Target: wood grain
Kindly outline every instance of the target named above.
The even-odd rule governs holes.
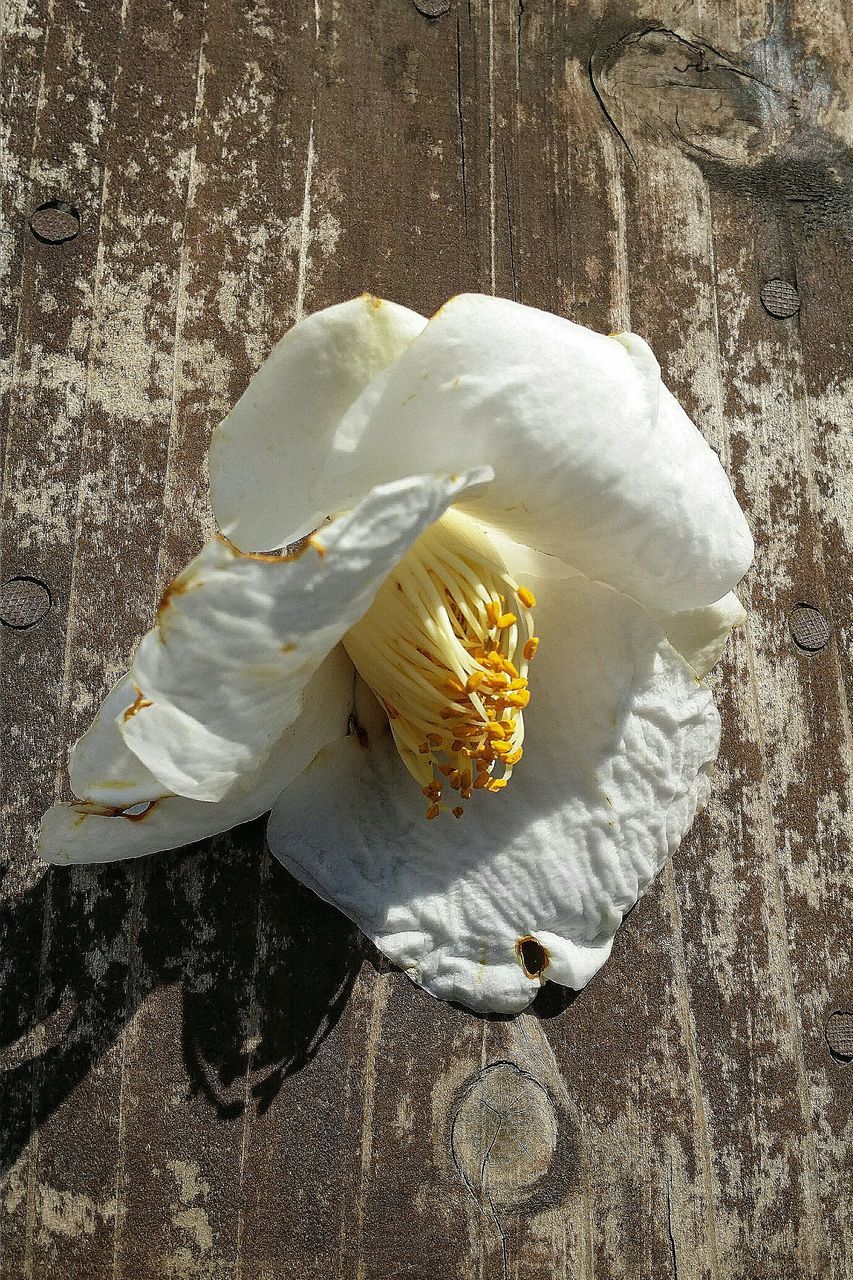
[[[32,628],[0,627],[4,846],[0,914],[0,1276],[5,1280],[102,1278],[554,1280],[845,1280],[853,1268],[851,1064],[830,1052],[824,1029],[833,1012],[853,1012],[850,846],[853,577],[851,567],[853,124],[849,15],[840,1],[666,3],[650,11],[629,0],[384,0],[372,6],[301,0],[106,5],[10,0],[3,6],[3,472],[0,576],[44,583],[52,606]],[[426,312],[466,288],[520,298],[606,331],[631,326],[653,343],[668,382],[719,451],[755,531],[760,552],[743,588],[752,613],[713,678],[726,728],[711,807],[620,932],[611,961],[578,997],[551,987],[517,1020],[483,1019],[432,1001],[379,959],[348,922],[290,879],[264,852],[262,823],[138,865],[42,872],[32,842],[42,808],[66,787],[65,754],[151,619],[161,587],[211,530],[204,465],[208,435],[282,332],[299,316],[368,288]],[[34,209],[54,201],[78,211],[80,232],[54,244],[29,229]],[[788,621],[799,604],[820,611],[830,639],[812,652],[795,644]],[[800,309],[774,316],[760,297],[772,279],[795,288]]]

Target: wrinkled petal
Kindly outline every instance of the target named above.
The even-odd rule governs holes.
[[[119,721],[136,703],[137,693],[128,674],[124,674],[109,690],[91,725],[71,750],[69,762],[69,779],[72,792],[80,799],[115,807],[125,808],[170,794],[168,789],[150,772],[127,746],[119,728]]]
[[[706,675],[716,664],[723,652],[732,630],[746,620],[747,614],[737,595],[731,591],[724,598],[705,608],[672,614],[654,610],[649,611],[657,620],[672,645],[685,659],[700,678]]]
[[[336,647],[306,685],[302,710],[258,768],[242,776],[219,803],[210,803],[173,795],[162,796],[141,813],[104,813],[91,794],[88,804],[56,804],[44,815],[39,836],[39,851],[43,860],[53,864],[110,862],[183,846],[249,821],[270,809],[282,789],[307,766],[321,748],[345,734],[352,704],[353,668],[342,646]],[[113,806],[139,809],[138,778],[121,798],[113,792]],[[108,746],[107,720],[102,720],[96,732],[104,749]],[[112,740],[119,753],[124,748],[117,728],[113,725]],[[92,792],[102,785],[94,771]]]
[[[457,469],[485,463],[493,467],[496,477],[487,494],[465,504],[466,510],[521,542],[551,555],[653,607],[675,611],[701,607],[721,598],[744,575],[753,555],[751,535],[718,458],[660,380],[659,366],[645,341],[630,333],[607,338],[570,321],[505,300],[466,294],[447,303],[403,354],[363,392],[341,423],[315,498],[328,511],[347,509],[370,485],[432,466]]]
[[[128,677],[136,692],[135,702],[117,718],[125,743],[169,791],[199,800],[219,801],[240,775],[256,768],[285,728],[299,714],[303,687],[324,657],[367,610],[380,584],[418,536],[462,494],[491,478],[488,468],[460,476],[420,475],[376,488],[351,512],[321,530],[294,556],[261,557],[246,555],[221,538],[209,542],[166,592],[155,628],[142,639]]]
[[[533,579],[540,648],[531,671],[532,699],[525,713],[524,756],[505,791],[495,795],[475,792],[460,821],[444,811],[435,821],[425,821],[424,803],[381,724],[330,746],[280,796],[268,826],[271,849],[286,867],[357,922],[391,960],[434,995],[484,1010],[512,1013],[526,1006],[547,978],[579,989],[605,961],[618,925],[683,836],[708,793],[708,772],[719,747],[719,719],[711,696],[640,605],[583,577]],[[536,956],[548,964],[537,973]]]
[[[366,295],[306,317],[283,337],[253,379],[233,410],[213,434],[210,455],[210,480],[212,503],[219,527],[241,549],[259,551],[280,547],[314,530],[330,512],[315,506],[317,481],[341,417],[363,388],[383,369],[396,359],[427,323],[421,316],[395,304]]]

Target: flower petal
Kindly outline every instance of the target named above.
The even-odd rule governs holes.
[[[168,790],[142,763],[126,745],[119,729],[119,724],[125,712],[135,706],[137,695],[129,674],[125,674],[110,689],[89,728],[76,743],[70,752],[69,769],[71,790],[79,799],[113,807],[126,808],[170,794]]]
[[[566,320],[502,299],[466,294],[447,303],[395,363],[367,389],[341,422],[325,474],[318,481],[322,504],[330,511],[345,509],[371,484],[437,465],[458,469],[484,463],[494,467],[496,480],[483,498],[464,504],[471,514],[645,603],[674,611],[702,607],[722,597],[744,574],[754,553],[751,535],[718,458],[660,380],[659,366],[645,341],[630,333],[608,338]]]
[[[224,539],[213,539],[175,581],[160,606],[157,626],[142,639],[129,675],[137,692],[136,702],[119,716],[119,728],[128,747],[169,791],[199,800],[219,801],[242,773],[255,769],[288,724],[299,714],[302,690],[320,662],[368,608],[380,584],[418,536],[462,494],[492,477],[487,467],[461,476],[421,475],[376,488],[354,510],[326,527],[294,556],[259,557],[244,554]]]
[[[331,511],[314,506],[316,483],[341,416],[368,383],[403,352],[427,321],[406,308],[366,295],[313,314],[295,326],[281,340],[254,377],[231,413],[213,433],[210,454],[210,482],[212,503],[219,527],[243,550],[266,550],[284,545],[315,529]]]
[[[395,963],[433,994],[481,1010],[513,1012],[525,1007],[545,979],[581,988],[606,958],[617,926],[684,835],[709,789],[708,771],[719,747],[719,718],[710,695],[640,605],[598,584],[577,577],[533,581],[541,646],[531,672],[532,699],[525,713],[525,752],[507,788],[497,795],[476,791],[459,822],[445,812],[426,822],[423,803],[386,732],[352,736],[327,748],[281,795],[270,819],[269,840],[274,854],[297,876],[349,915]]]
[[[242,776],[218,804],[158,793],[159,798],[144,811],[126,815],[102,812],[90,794],[88,805],[56,804],[44,815],[39,836],[39,852],[44,861],[55,864],[112,862],[181,846],[230,829],[269,810],[282,789],[309,764],[320,749],[345,733],[352,705],[353,668],[342,646],[336,646],[305,687],[302,710],[257,769]],[[92,727],[105,754],[109,725],[117,752],[125,751],[116,725],[105,718]],[[138,809],[141,798],[134,790],[120,799],[114,795],[113,806]],[[96,791],[104,784],[96,779],[92,789]]]
[[[670,614],[656,610],[648,610],[657,620],[672,645],[685,659],[699,677],[703,677],[714,667],[721,656],[732,630],[746,621],[747,613],[736,594],[732,591],[722,599],[702,609]]]

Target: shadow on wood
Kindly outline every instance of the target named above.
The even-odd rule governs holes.
[[[25,895],[0,906],[0,938],[9,957],[33,954],[25,939],[38,937],[44,923],[42,1002],[36,1009],[20,999],[30,975],[11,973],[0,995],[0,1069],[6,1069],[0,1104],[0,1174],[12,1165],[35,1131],[59,1106],[120,1035],[148,994],[173,982],[182,984],[184,1056],[192,1090],[203,1093],[222,1118],[240,1115],[252,1099],[260,1112],[269,1106],[285,1077],[305,1067],[340,1016],[362,960],[355,926],[303,887],[265,853],[262,820],[193,847],[133,864],[50,870]],[[134,898],[128,928],[127,897]]]

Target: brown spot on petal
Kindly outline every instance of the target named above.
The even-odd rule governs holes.
[[[133,704],[126,709],[122,719],[126,722],[144,708],[153,705],[153,702],[145,697],[139,687],[134,684],[133,687],[137,695]]]
[[[189,582],[178,577],[166,586],[158,604],[156,612],[158,619],[163,612],[169,607],[174,598],[183,594],[189,589]]]
[[[144,820],[155,808],[158,802],[157,800],[140,802],[126,809],[106,805],[93,801],[84,801],[74,802],[71,807],[80,815],[81,821],[89,816],[112,817],[121,817],[127,820],[136,822]]]
[[[281,652],[286,654],[294,652],[296,648],[296,644],[292,642],[281,645]]]
[[[323,543],[312,534],[307,540],[307,541],[317,552],[321,558],[326,555],[327,549]]]
[[[215,538],[230,549],[236,558],[273,563],[291,562],[300,558],[311,542],[311,538],[302,539],[281,553],[270,553],[246,552],[241,549],[223,534],[217,533]]]
[[[430,320],[434,320],[438,318],[452,302],[453,302],[462,295],[454,295],[449,298],[434,312],[430,318]]]
[[[547,968],[550,962],[550,957],[546,948],[532,935],[525,935],[517,940],[515,950],[526,976],[531,978],[540,976]]]
[[[354,713],[350,715],[348,723],[348,734],[355,736],[358,743],[363,749],[369,748],[369,737],[367,732]]]

